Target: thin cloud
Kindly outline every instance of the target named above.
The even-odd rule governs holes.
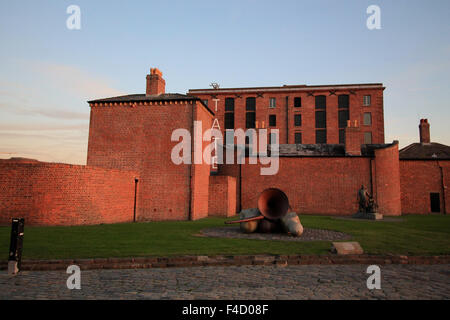
[[[31,62],[31,68],[39,73],[49,81],[53,85],[85,99],[90,99],[98,97],[123,95],[125,93],[119,90],[113,88],[109,85],[107,80],[98,76],[93,75],[79,68],[70,65],[56,64],[41,62]]]
[[[57,125],[53,124],[19,124],[21,123],[15,124],[6,124],[0,123],[0,131],[62,131],[83,130],[88,130],[89,126],[88,124],[66,124],[68,125],[60,124]]]
[[[15,102],[0,102],[0,109],[9,113],[24,115],[37,115],[44,116],[50,118],[61,119],[84,120],[89,119],[89,112],[78,112],[67,110],[63,110],[56,108],[35,108],[27,106],[24,104],[19,104]]]

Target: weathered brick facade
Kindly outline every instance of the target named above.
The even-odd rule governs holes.
[[[208,186],[210,165],[204,164],[180,165],[174,164],[171,159],[171,150],[179,142],[171,142],[171,135],[174,129],[183,128],[192,133],[193,120],[203,122],[203,131],[211,127],[211,115],[199,101],[175,102],[143,102],[130,106],[129,103],[119,104],[91,105],[91,117],[87,165],[110,168],[130,170],[135,170],[140,173],[137,217],[138,221],[159,220],[174,220],[197,219],[207,216],[208,210],[208,188],[201,186]]]
[[[400,160],[400,167],[401,198],[402,206],[402,212],[406,214],[427,214],[431,213],[430,198],[430,193],[438,193],[441,205],[440,212],[446,214],[450,213],[450,193],[449,189],[450,185],[450,161],[434,160]]]
[[[13,159],[0,161],[0,224],[7,224],[13,216],[25,217],[29,225],[73,225],[141,221],[180,220],[194,220],[210,216],[231,216],[243,209],[255,207],[259,193],[270,187],[280,188],[287,194],[292,208],[300,214],[351,215],[358,210],[357,191],[363,183],[373,195],[379,206],[379,212],[388,215],[399,215],[403,213],[431,213],[430,192],[439,199],[440,212],[449,213],[450,155],[446,157],[448,147],[430,142],[428,122],[422,119],[420,127],[422,144],[398,151],[398,142],[384,144],[383,84],[371,84],[223,89],[190,90],[189,95],[165,93],[165,82],[159,69],[152,69],[147,78],[146,93],[88,101],[91,109],[88,147],[87,166],[79,166]],[[233,128],[254,127],[259,134],[263,128],[278,128],[280,146],[279,169],[276,175],[261,175],[262,164],[250,164],[247,156],[244,164],[220,164],[212,176],[208,153],[203,154],[211,142],[203,139],[203,134],[218,120],[222,133],[225,129],[225,116]],[[197,157],[198,162],[175,164],[172,160],[172,150],[183,140],[171,137],[176,129],[183,129],[188,135],[186,154],[193,160]],[[319,130],[326,130],[323,143],[316,144]],[[424,158],[414,160],[415,153],[425,153]],[[254,118],[247,118],[247,112],[254,112]],[[201,130],[196,131],[197,123],[201,123]]]
[[[73,165],[36,162],[26,163],[19,161],[0,161],[0,224],[10,224],[13,217],[25,217],[27,225],[69,225],[132,222],[134,218],[134,201],[136,173],[119,170]]]
[[[209,182],[209,216],[218,216],[227,217],[235,215],[236,211],[236,180],[234,177],[223,175],[211,175]]]

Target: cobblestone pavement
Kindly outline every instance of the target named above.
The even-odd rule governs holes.
[[[10,276],[3,270],[0,274],[0,300],[5,299],[450,299],[450,265],[381,265],[381,290],[369,290],[366,286],[366,280],[370,275],[366,273],[367,265],[304,265],[302,266],[243,266],[178,268],[107,270],[90,270],[81,272],[81,290],[69,290],[66,286],[66,281],[69,275],[62,271],[25,271],[17,276]]]

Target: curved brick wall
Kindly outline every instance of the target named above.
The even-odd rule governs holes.
[[[11,224],[11,217],[24,217],[27,225],[78,225],[108,223],[127,222],[133,221],[134,205],[135,173],[123,171],[76,165],[36,162],[21,162],[1,161],[0,166],[0,224]]]
[[[387,215],[401,215],[400,177],[398,142],[395,142],[393,145],[382,149],[375,150],[374,187],[375,191],[375,197],[379,207],[379,213]]]

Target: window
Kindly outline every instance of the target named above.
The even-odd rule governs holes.
[[[225,111],[230,111],[234,112],[234,98],[226,98],[225,101]]]
[[[440,212],[440,194],[438,193],[430,193],[430,206],[431,212]]]
[[[325,109],[326,107],[326,96],[322,95],[318,95],[320,96],[315,96],[315,107],[318,109]]]
[[[294,117],[294,125],[297,126],[301,126],[302,124],[302,119],[301,114],[295,114]]]
[[[371,124],[372,126],[372,122],[371,113],[364,113],[363,121],[364,125],[370,126]]]
[[[276,126],[276,115],[269,115],[269,126]]]
[[[371,144],[372,142],[372,133],[370,132],[364,132],[364,144]]]
[[[302,144],[302,133],[300,132],[295,132],[295,144]]]
[[[339,95],[338,98],[338,108],[343,109],[348,109],[349,107],[349,95]]]
[[[255,128],[256,113],[254,112],[246,112],[246,128]]]
[[[202,100],[202,101],[208,108],[208,100],[206,99],[207,100]]]
[[[276,106],[276,98],[270,98],[270,102],[269,107],[271,108],[275,108]]]
[[[316,128],[326,128],[326,112],[324,111],[316,111],[315,116]]]
[[[225,115],[225,129],[234,129],[234,112],[226,112]]]
[[[326,130],[316,130],[316,144],[325,144],[326,142]]]
[[[338,122],[339,128],[346,128],[347,126],[347,122],[349,119],[349,111],[347,110],[339,110],[338,113]]]
[[[301,107],[301,97],[294,97],[294,107],[296,108]]]
[[[256,98],[254,97],[250,97],[246,98],[246,111],[256,111]]]
[[[365,95],[363,98],[363,105],[366,106],[370,106],[371,104],[371,95]]]
[[[234,98],[225,98],[225,129],[234,129]]]
[[[345,144],[345,131],[344,129],[340,129],[339,132],[339,144]]]

